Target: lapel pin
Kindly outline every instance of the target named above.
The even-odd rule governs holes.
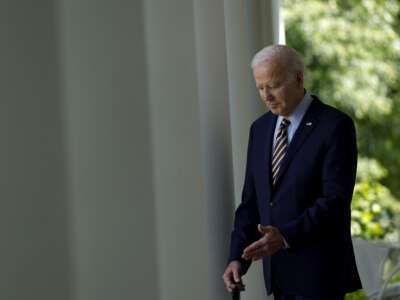
[[[312,124],[312,122],[307,122],[306,124],[307,126],[311,126]]]

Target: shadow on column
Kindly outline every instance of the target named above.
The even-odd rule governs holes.
[[[0,250],[0,299],[15,300],[27,299],[50,300],[70,300],[70,275],[68,217],[67,199],[65,181],[65,159],[60,101],[57,37],[54,2],[47,0],[39,2],[3,0],[0,4],[0,19],[2,23],[0,30],[2,55],[0,57],[1,64],[0,75],[1,81],[0,131],[3,143],[0,149],[0,181],[2,185],[1,191],[0,228],[1,243]]]

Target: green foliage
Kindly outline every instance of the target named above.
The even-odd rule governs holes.
[[[361,237],[368,240],[385,239],[389,241],[394,241],[398,240],[398,226],[399,222],[398,217],[400,214],[400,202],[396,201],[388,189],[378,181],[387,174],[386,170],[382,168],[376,160],[363,158],[359,158],[357,177],[352,205],[352,223],[351,228],[353,236]]]
[[[361,289],[349,294],[346,294],[345,299],[346,300],[369,300],[369,299],[365,294],[364,290]]]
[[[353,214],[352,231],[354,235],[370,239],[395,239],[396,227],[400,226],[395,216],[399,214],[400,182],[400,137],[400,83],[399,79],[400,59],[400,23],[399,19],[400,2],[396,0],[379,1],[373,0],[330,0],[326,1],[308,0],[283,0],[287,44],[295,49],[302,55],[308,74],[305,88],[321,97],[324,101],[348,113],[356,122],[359,151],[359,164],[354,197],[352,205]]]
[[[336,105],[344,108],[358,118],[369,117],[379,121],[391,111],[393,102],[388,93],[388,86],[393,85],[396,79],[396,69],[391,59],[398,58],[400,46],[398,38],[391,25],[396,9],[392,7],[380,7],[375,0],[361,1],[363,5],[353,4],[349,1],[297,1],[284,1],[288,9],[284,11],[287,28],[287,39],[289,44],[297,49],[304,55],[306,65],[310,67],[309,86],[320,90],[321,97]],[[395,1],[388,1],[384,3],[397,2]],[[351,1],[356,4],[360,1]]]
[[[319,95],[323,101],[337,107],[351,116],[356,123],[359,160],[357,178],[352,206],[352,234],[371,240],[399,241],[400,191],[400,46],[400,1],[396,0],[282,0],[286,32],[287,44],[295,49],[302,55],[308,74],[306,81],[306,88],[313,93]],[[368,299],[362,290],[346,295],[347,300],[359,300]]]
[[[400,78],[399,74],[400,64],[400,23],[399,19],[400,1],[394,0],[329,0],[325,1],[307,0],[283,0],[287,44],[300,52],[303,58],[308,72],[306,88],[321,97],[325,101],[353,116],[357,128],[360,157],[374,158],[388,171],[388,175],[379,179],[380,183],[388,187],[393,195],[400,199],[400,138]]]

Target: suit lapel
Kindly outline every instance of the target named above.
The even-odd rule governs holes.
[[[323,106],[321,101],[317,97],[313,96],[313,100],[305,114],[294,135],[290,144],[287,152],[281,167],[280,173],[276,183],[274,189],[278,187],[279,184],[284,176],[287,169],[290,163],[299,149],[313,130],[317,125]]]
[[[277,119],[277,115],[270,113],[270,116],[265,123],[264,127],[262,131],[263,132],[265,132],[264,141],[265,141],[263,149],[265,149],[264,153],[264,167],[266,171],[262,174],[266,174],[266,178],[265,182],[269,188],[265,189],[267,190],[267,198],[268,200],[271,196],[271,181],[272,183],[271,176],[271,162],[272,142],[274,137],[274,133]]]

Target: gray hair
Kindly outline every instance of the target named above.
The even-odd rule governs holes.
[[[287,46],[283,45],[272,45],[265,47],[254,55],[251,62],[251,68],[253,69],[263,63],[265,63],[274,58],[280,58],[285,63],[286,67],[286,72],[291,76],[295,76],[297,71],[301,71],[305,79],[306,75],[306,71],[300,55],[293,49]]]

